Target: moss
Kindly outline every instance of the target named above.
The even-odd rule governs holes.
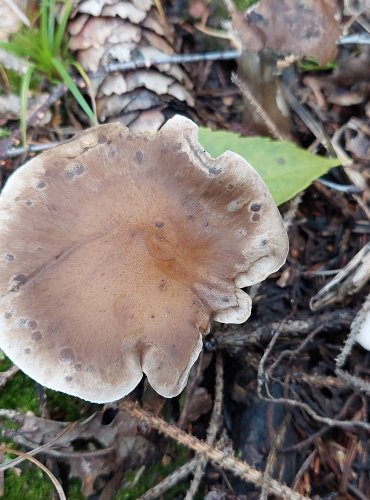
[[[20,371],[0,390],[0,408],[12,409],[24,412],[31,411],[38,416],[39,407],[36,387],[34,381]],[[11,365],[11,361],[5,358],[0,361],[0,371],[6,371]]]
[[[0,139],[9,137],[11,134],[11,130],[9,128],[5,127],[0,127]]]
[[[239,10],[245,10],[252,6],[253,4],[257,3],[257,0],[235,0],[234,3],[238,11]]]
[[[125,486],[115,495],[114,500],[133,500],[142,496],[147,491],[158,483],[189,460],[189,449],[178,445],[173,445],[171,455],[176,458],[170,459],[166,454],[167,460],[159,461],[151,466],[146,468],[135,485],[135,479],[139,471],[130,470],[126,472],[122,484]],[[188,485],[188,481],[181,481],[167,493],[161,496],[164,500],[172,500],[175,498],[184,498]]]
[[[5,474],[4,491],[3,500],[48,500],[52,498],[52,494],[55,489],[49,479],[38,467],[25,464],[21,469],[17,469],[21,473],[17,473],[13,470],[6,471]]]
[[[68,500],[85,500],[84,496],[81,492],[82,484],[81,486],[81,481],[78,479],[74,478],[69,481],[68,490],[66,493]]]
[[[47,403],[47,407],[49,411],[51,419],[63,421],[73,421],[82,418],[84,413],[86,413],[86,409],[89,405],[84,401],[76,397],[52,390],[46,388]]]

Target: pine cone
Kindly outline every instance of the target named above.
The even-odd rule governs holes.
[[[73,17],[69,24],[69,32],[71,36],[70,46],[85,71],[95,72],[103,65],[112,63],[155,58],[165,55],[173,55],[172,34],[154,6],[153,0],[135,0],[131,2],[112,0],[83,0],[77,2]],[[96,98],[98,118],[100,122],[120,121],[135,131],[156,130],[165,122],[164,112],[170,104],[175,103],[177,109],[195,105],[190,92],[192,85],[188,76],[179,65],[168,64],[155,68],[135,70],[123,73],[115,73],[92,79]]]

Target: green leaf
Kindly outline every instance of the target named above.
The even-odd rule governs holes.
[[[71,0],[66,0],[66,1],[60,16],[60,21],[58,25],[54,41],[53,46],[54,55],[57,55],[60,51],[62,47],[63,42],[67,34],[66,29],[69,18],[72,8],[72,4]]]
[[[30,66],[27,70],[22,80],[21,87],[21,110],[20,123],[22,143],[25,147],[27,136],[27,107],[28,95],[32,74],[34,70],[34,66]]]
[[[97,121],[96,117],[85,99],[75,83],[62,63],[56,59],[52,57],[52,63],[58,72],[72,94],[80,106],[86,114],[93,125],[97,125]]]
[[[290,142],[284,141],[276,141],[263,137],[242,137],[232,132],[222,131],[215,131],[205,128],[199,128],[199,141],[212,157],[217,157],[227,150],[237,153],[255,168],[267,185],[277,205],[284,203],[306,188],[316,179],[324,174],[333,167],[340,165],[340,160],[333,158],[327,158],[312,154]]]

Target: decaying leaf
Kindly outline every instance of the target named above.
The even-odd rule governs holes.
[[[189,405],[187,411],[187,421],[194,422],[198,420],[200,416],[206,413],[211,410],[212,406],[212,399],[209,393],[205,388],[201,387],[197,387],[194,391]]]
[[[245,13],[235,11],[232,15],[233,24],[240,36],[243,45],[249,52],[258,52],[266,47],[276,52],[291,53],[299,57],[306,56],[316,57],[321,66],[336,58],[337,50],[335,43],[341,32],[338,22],[335,18],[336,10],[336,2],[331,0],[260,0],[262,1]]]
[[[153,455],[154,447],[145,437],[137,435],[138,421],[123,410],[119,412],[111,408],[104,411],[99,411],[83,421],[73,424],[46,419],[29,414],[24,414],[9,410],[0,410],[0,419],[7,418],[20,427],[16,429],[10,429],[4,432],[3,437],[10,437],[16,443],[28,449],[33,449],[50,441],[59,435],[59,439],[49,447],[44,449],[43,453],[67,461],[70,467],[69,476],[79,478],[82,483],[82,492],[86,497],[94,493],[94,484],[97,478],[103,475],[109,476],[124,462],[128,467],[136,467]]]

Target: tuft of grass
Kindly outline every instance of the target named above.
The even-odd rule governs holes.
[[[67,23],[72,9],[72,0],[41,0],[39,17],[30,28],[24,28],[14,36],[10,42],[0,41],[0,47],[14,54],[27,60],[30,64],[29,68],[23,77],[21,85],[22,113],[21,125],[23,142],[25,143],[26,129],[26,119],[27,97],[32,81],[38,82],[43,78],[52,84],[63,82],[68,88],[92,124],[97,124],[96,116],[70,75],[72,66],[76,68],[86,82],[86,74],[80,71],[78,63],[73,58],[68,49]],[[59,16],[57,16],[58,4],[62,6]]]

